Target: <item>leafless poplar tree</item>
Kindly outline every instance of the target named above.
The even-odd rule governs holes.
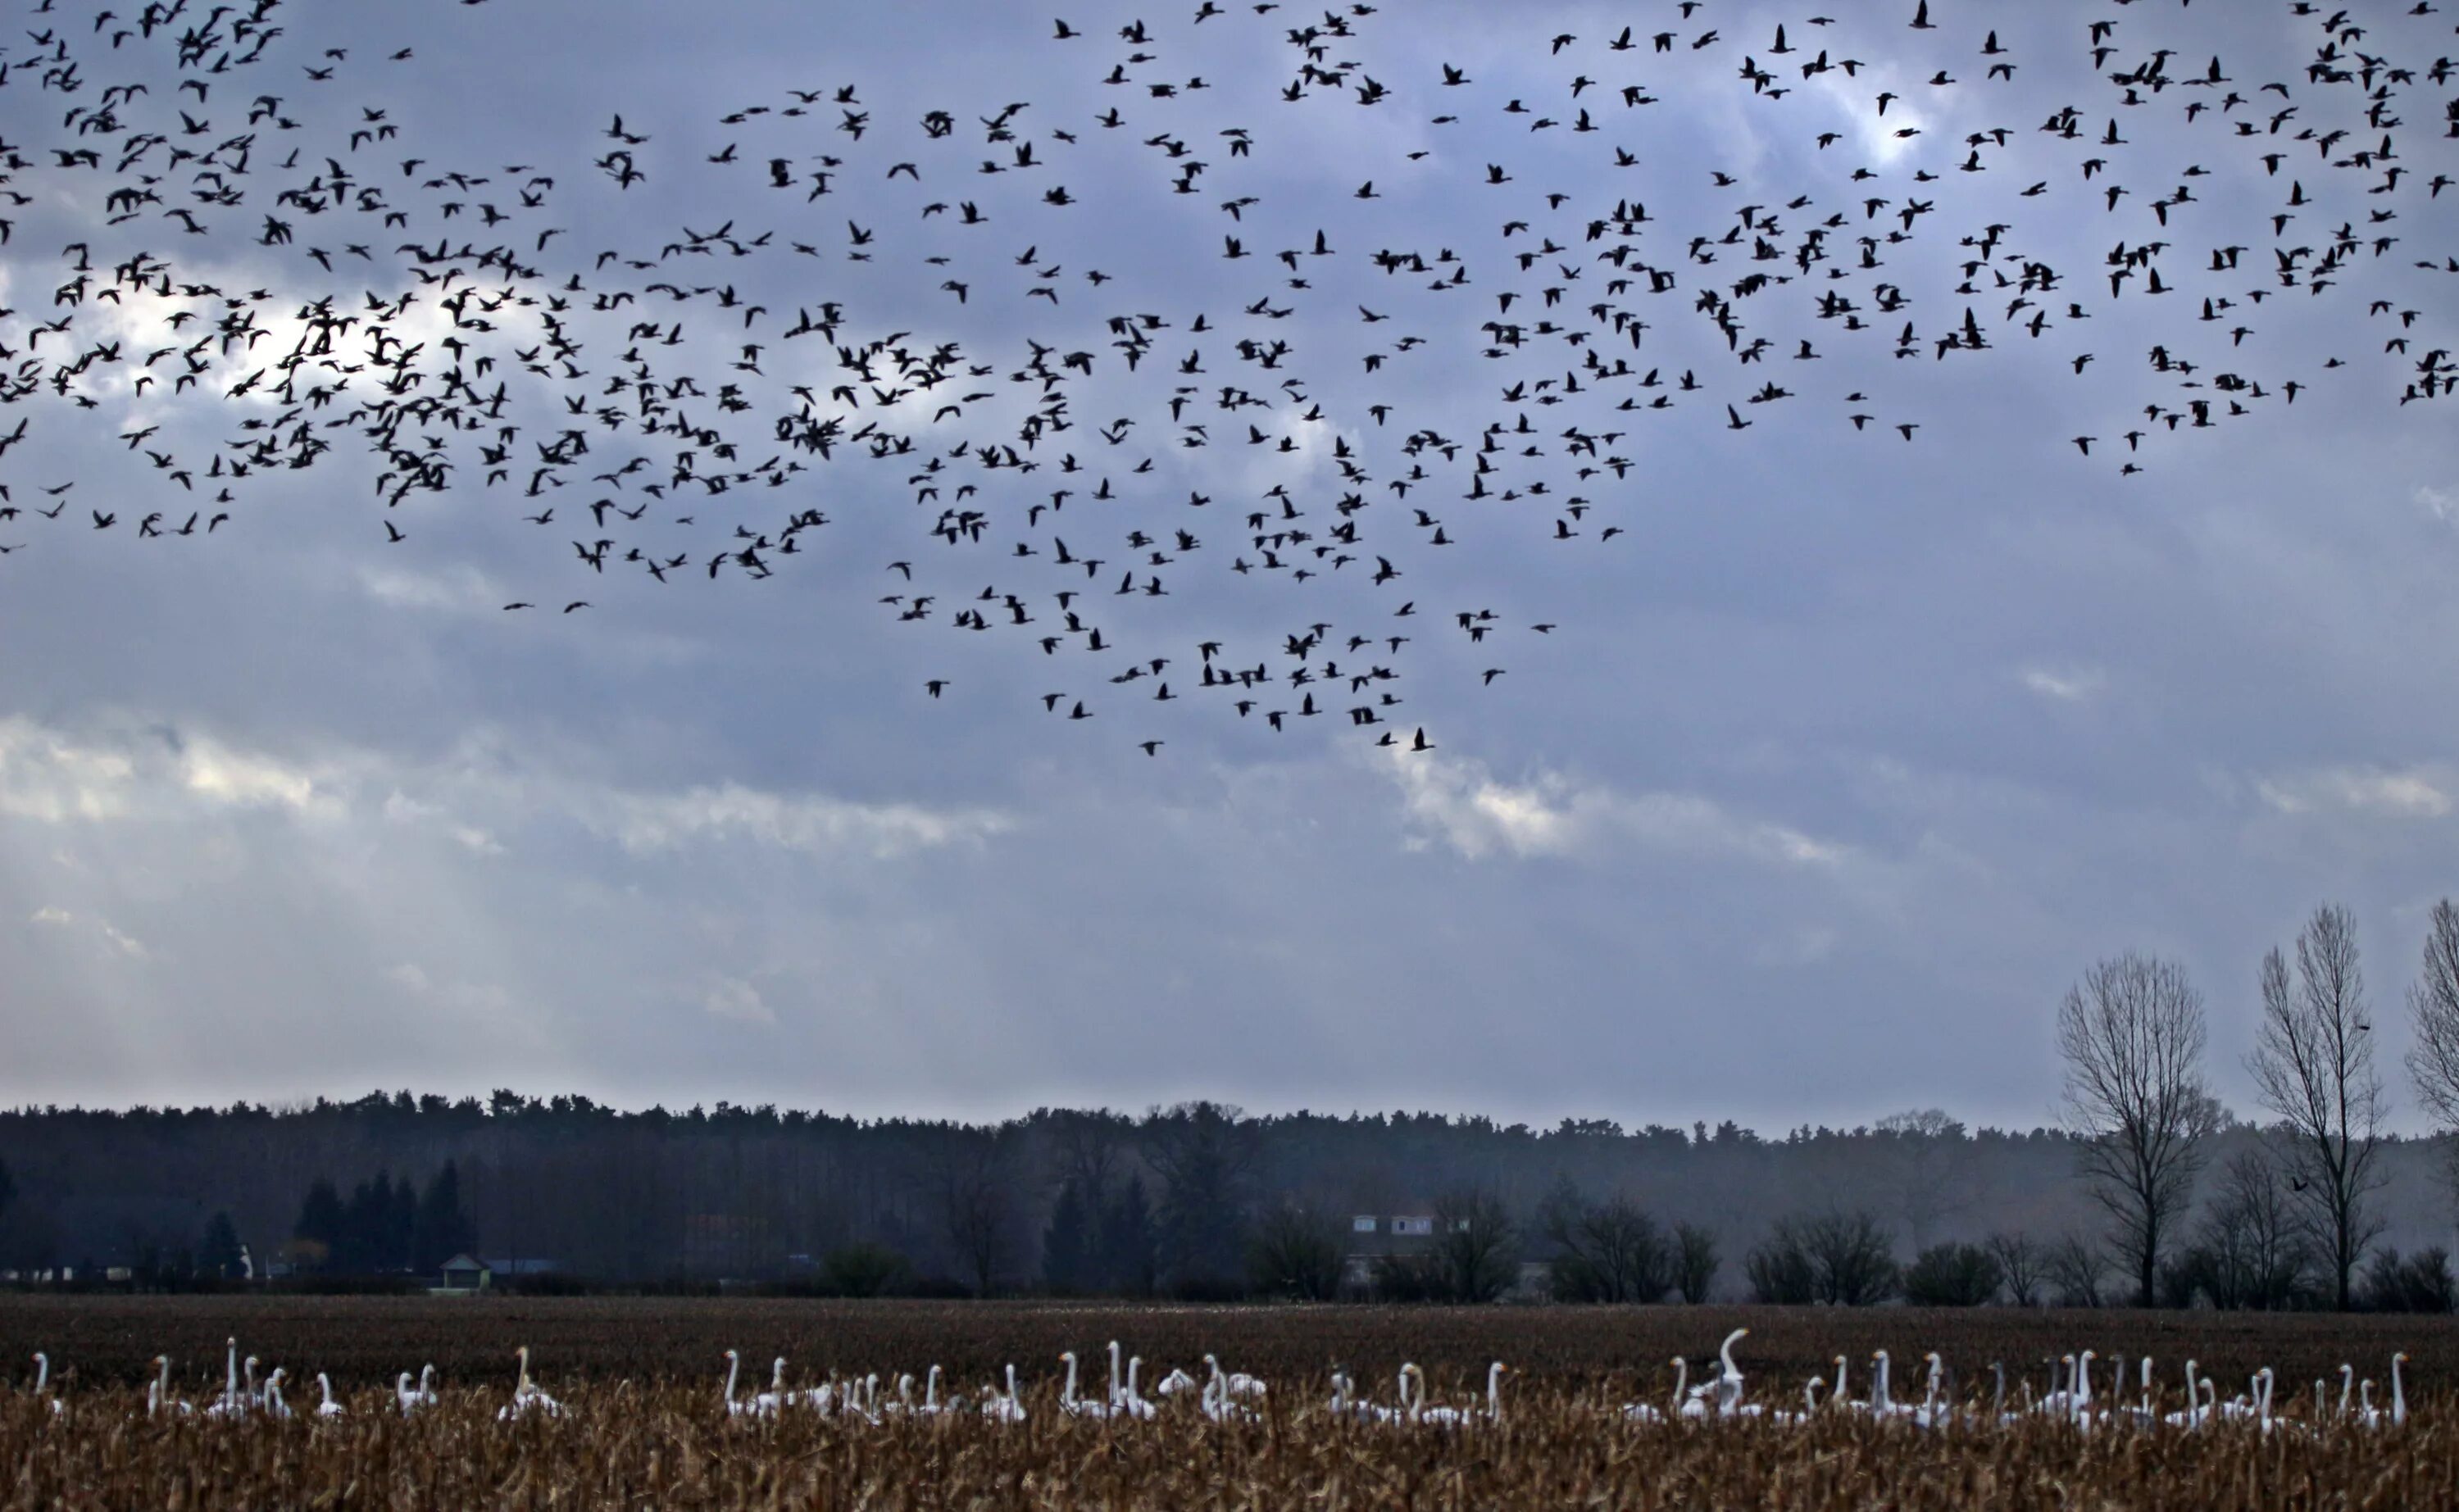
[[[2365,1007],[2353,914],[2335,904],[2319,908],[2296,940],[2297,972],[2294,982],[2280,950],[2268,952],[2261,966],[2262,1025],[2248,1063],[2264,1103],[2287,1123],[2290,1137],[2285,1149],[2293,1186],[2334,1277],[2335,1307],[2343,1312],[2351,1306],[2351,1273],[2383,1225],[2366,1212],[2365,1199],[2385,1179],[2376,1166],[2387,1100],[2374,1066],[2371,1018]]]
[[[1892,1137],[1900,1207],[1913,1251],[1917,1253],[1932,1245],[1940,1222],[1969,1205],[1975,1195],[1968,1181],[1970,1144],[1965,1125],[1939,1108],[1911,1110],[1888,1116],[1876,1124],[1876,1131]]]
[[[2118,1248],[2132,1265],[2141,1300],[2148,1306],[2154,1296],[2161,1248],[2187,1207],[2201,1158],[2200,1143],[2217,1123],[2217,1109],[2200,1081],[2199,1063],[2207,1037],[2202,1001],[2180,966],[2130,953],[2095,964],[2065,998],[2059,1013],[2059,1042],[2067,1066],[2065,1100],[2069,1126],[2086,1139],[2078,1161],[2096,1199],[2116,1223]]]
[[[2419,1097],[2433,1115],[2448,1146],[2454,1144],[2450,1137],[2459,1133],[2459,908],[2445,898],[2432,911],[2422,968],[2408,994],[2415,1040],[2406,1057],[2406,1065]],[[2459,1200],[2459,1148],[2453,1148],[2444,1174]]]

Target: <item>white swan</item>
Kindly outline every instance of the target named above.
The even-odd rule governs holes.
[[[226,1373],[224,1389],[219,1400],[206,1409],[208,1416],[226,1418],[243,1416],[248,1409],[248,1400],[242,1393],[239,1362],[235,1337],[226,1339]]]
[[[772,1417],[782,1412],[791,1399],[791,1395],[785,1387],[786,1357],[777,1355],[772,1362],[772,1376],[768,1390],[754,1396],[751,1400],[752,1411],[758,1416]]]
[[[1267,1395],[1267,1385],[1257,1377],[1241,1373],[1224,1373],[1216,1357],[1208,1353],[1202,1357],[1224,1395],[1243,1396]]]
[[[1109,1416],[1108,1404],[1081,1398],[1077,1396],[1079,1364],[1077,1355],[1071,1351],[1062,1353],[1061,1357],[1067,1368],[1061,1401],[1061,1412],[1072,1417],[1104,1418]]]
[[[1150,1420],[1157,1416],[1157,1405],[1140,1396],[1138,1384],[1142,1356],[1131,1356],[1128,1362],[1125,1385],[1123,1394],[1114,1410],[1141,1420]]]
[[[268,1376],[263,1388],[262,1406],[267,1416],[284,1421],[295,1416],[281,1395],[281,1384],[286,1373],[284,1369],[277,1367]]]
[[[170,1381],[171,1360],[166,1354],[157,1356],[158,1376],[149,1395],[147,1414],[149,1418],[156,1416],[158,1412],[166,1412],[178,1416],[188,1416],[194,1411],[188,1402],[175,1398],[172,1395]]]
[[[1681,1418],[1692,1420],[1705,1420],[1709,1414],[1708,1399],[1713,1384],[1704,1382],[1697,1386],[1689,1386],[1687,1377],[1688,1368],[1687,1357],[1677,1356],[1673,1361],[1677,1375],[1672,1401],[1674,1413]]]
[[[1411,1420],[1441,1427],[1467,1427],[1479,1422],[1499,1422],[1501,1418],[1500,1388],[1501,1378],[1509,1369],[1503,1362],[1495,1361],[1489,1367],[1485,1403],[1482,1409],[1471,1407],[1426,1407],[1422,1405],[1423,1383],[1422,1373],[1419,1373],[1418,1386],[1419,1401]]]
[[[743,1417],[752,1412],[751,1403],[737,1399],[736,1390],[740,1362],[738,1351],[730,1348],[724,1352],[728,1367],[722,1397],[723,1407],[729,1417]]]
[[[50,1393],[49,1385],[50,1360],[46,1354],[37,1352],[32,1357],[37,1367],[37,1376],[33,1390],[35,1396],[48,1400],[50,1412],[55,1416],[65,1413],[63,1403]]]
[[[986,1418],[1000,1422],[1023,1422],[1027,1417],[1019,1396],[1015,1367],[1011,1362],[1005,1369],[1006,1387],[1003,1394],[993,1388],[986,1396],[982,1410]]]
[[[1643,1400],[1625,1403],[1621,1409],[1623,1418],[1629,1420],[1650,1423],[1660,1423],[1666,1420],[1667,1411]],[[1672,1398],[1672,1410],[1678,1411],[1682,1395],[1682,1377],[1687,1369],[1687,1362],[1677,1358],[1670,1362],[1677,1368],[1677,1380]]]
[[[314,1416],[319,1419],[329,1420],[347,1416],[344,1408],[333,1396],[327,1375],[320,1372],[316,1378],[320,1391],[321,1399]]]
[[[2342,1385],[2338,1404],[2337,1416],[2344,1419],[2350,1415],[2351,1404],[2350,1400],[2355,1377],[2354,1366],[2344,1361],[2339,1368],[2342,1379]]]
[[[2197,1361],[2190,1357],[2184,1364],[2186,1409],[2166,1414],[2163,1419],[2167,1426],[2191,1428],[2200,1426],[2201,1421],[2196,1374]]]
[[[1255,1411],[1231,1400],[1226,1377],[1217,1372],[1204,1387],[1199,1403],[1200,1411],[1209,1419],[1222,1422],[1256,1420]]]
[[[1156,1394],[1165,1396],[1174,1396],[1185,1392],[1196,1390],[1199,1384],[1195,1377],[1183,1369],[1174,1369],[1156,1386]]]
[[[560,1403],[534,1384],[529,1375],[530,1350],[525,1344],[517,1349],[519,1371],[515,1393],[511,1402],[498,1411],[498,1420],[512,1421],[534,1414],[548,1417],[559,1417],[563,1409]]]
[[[1767,1414],[1769,1420],[1780,1426],[1805,1426],[1816,1420],[1818,1407],[1818,1395],[1824,1384],[1823,1376],[1812,1376],[1806,1382],[1803,1391],[1803,1405],[1799,1410],[1778,1409]]]
[[[1716,1414],[1720,1418],[1759,1416],[1763,1409],[1756,1405],[1745,1406],[1742,1401],[1744,1385],[1743,1376],[1732,1354],[1734,1345],[1748,1334],[1748,1328],[1736,1328],[1722,1341],[1718,1352],[1722,1373],[1715,1384]]]
[[[2391,1394],[2390,1423],[2394,1426],[2404,1426],[2408,1418],[2401,1369],[2407,1358],[2404,1352],[2394,1353],[2391,1361]]]
[[[1921,1405],[1910,1409],[1905,1416],[1915,1426],[1926,1429],[1951,1426],[1955,1413],[1953,1405],[1943,1400],[1944,1369],[1943,1360],[1938,1353],[1930,1352],[1924,1356],[1928,1367],[1923,1400]]]

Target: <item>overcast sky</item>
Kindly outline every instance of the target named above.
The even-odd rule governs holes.
[[[254,74],[175,96],[178,74],[93,36],[93,0],[53,8],[90,81],[74,102],[13,42],[0,133],[28,156],[1,265],[0,346],[54,317],[55,249],[89,237],[97,267],[139,250],[296,302],[416,288],[394,247],[479,238],[473,207],[510,202],[518,164],[557,183],[511,241],[555,225],[536,287],[732,284],[772,312],[745,336],[712,298],[651,299],[588,326],[594,384],[636,321],[685,320],[707,388],[731,376],[768,395],[842,381],[784,322],[826,300],[843,306],[845,338],[960,344],[995,366],[977,430],[1013,436],[1028,342],[1101,355],[1077,386],[1070,452],[1157,469],[1107,514],[1073,500],[1056,525],[1125,559],[1119,536],[1196,530],[1167,598],[1089,599],[1191,696],[1161,708],[1022,633],[964,635],[947,618],[1024,568],[929,537],[904,462],[816,464],[784,509],[824,509],[809,557],[705,581],[706,530],[785,510],[704,509],[694,563],[665,587],[524,523],[518,475],[385,510],[383,468],[347,437],[311,471],[265,483],[229,527],[174,540],[136,539],[141,515],[192,496],[113,438],[140,424],[201,460],[253,400],[95,373],[81,411],[46,389],[11,408],[35,421],[0,462],[21,510],[74,478],[65,520],[0,521],[0,1101],[230,1101],[365,1090],[578,1092],[933,1115],[1218,1097],[1257,1109],[1434,1107],[1506,1118],[1853,1124],[1916,1104],[2032,1125],[2054,1115],[2056,1000],[2096,956],[2133,947],[2182,959],[2210,1000],[2217,1088],[2241,1113],[2259,957],[2325,900],[2356,910],[2387,1074],[2427,913],[2459,886],[2459,442],[2442,399],[2401,405],[2418,360],[2449,340],[2459,196],[2427,194],[2459,145],[2441,137],[2449,17],[2351,1],[2398,86],[2406,178],[2382,197],[2380,166],[2334,167],[2367,132],[2363,92],[2304,72],[2324,38],[2285,5],[1983,7],[1938,0],[1934,31],[1904,26],[1911,0],[1827,26],[1775,5],[1639,7],[1392,0],[1323,42],[1340,83],[1284,102],[1310,11],[1068,1],[1061,41],[1049,16],[988,0],[888,7],[569,0],[414,8],[304,3]],[[299,131],[262,126],[250,202],[189,238],[157,213],[105,226],[111,181],[52,168],[62,113],[123,78],[152,81],[124,110],[241,131],[246,98],[273,94]],[[1198,641],[1246,665],[1316,618],[1341,634],[1410,633],[1397,752],[1342,718],[1279,734],[1193,695]],[[1644,201],[1644,260],[1682,276],[1592,350],[1708,386],[1670,410],[1601,385],[1558,408],[1510,384],[1559,376],[1580,357],[1488,356],[1494,320],[1581,324],[1615,271],[1587,222]],[[1741,304],[1766,363],[1736,363],[1694,306],[1754,269],[1752,231],[1698,262],[1747,204],[1795,222],[1843,214],[1829,249],[1848,269],[1915,199],[1936,210],[1837,284],[1873,328],[1848,336],[1806,278]],[[1363,563],[1311,582],[1232,574],[1242,516],[1284,485],[1322,524],[1357,447],[1376,494],[1365,551],[1410,576],[1370,587]],[[1397,451],[1419,428],[1466,442],[1524,413],[1553,500],[1463,499],[1467,454],[1402,498]],[[338,211],[256,245],[274,191],[331,155],[416,209],[408,234]],[[1956,294],[1962,241],[2002,224],[2064,280],[2040,336],[2007,317],[2003,289]],[[2153,346],[2264,385],[2248,414],[2206,430],[2144,422],[2185,400]],[[2272,248],[2358,232],[2340,284],[2197,316],[2205,296],[2277,285]],[[1245,384],[1275,407],[1208,417],[1213,445],[1187,447],[1162,406],[1170,386]],[[727,223],[760,255],[595,267]],[[2166,242],[2157,266],[2177,293],[2108,295],[2111,248]],[[1575,478],[1565,426],[1618,430],[1628,475]],[[1377,251],[1457,249],[1473,283],[1434,294]],[[2172,48],[2169,74],[2198,79],[2217,55],[2231,82],[2139,93],[2106,76]],[[767,188],[769,157],[840,159],[830,194]],[[1106,318],[1166,315],[1153,353],[1131,374]],[[594,164],[612,116],[646,179],[629,190]],[[1942,359],[1934,344],[1976,306],[1992,346]],[[856,87],[867,134],[793,92]],[[2319,201],[2276,239],[2270,219],[2293,179]],[[942,607],[924,624],[882,604],[927,582]],[[560,525],[603,493],[586,468],[556,502]],[[1242,363],[1240,336],[1291,344],[1287,367]],[[415,185],[454,167],[496,177],[459,195]],[[78,313],[147,348],[146,315]],[[757,377],[727,371],[733,346],[766,339]],[[1450,622],[1491,607],[1497,629],[1472,645]],[[983,503],[1068,485],[985,480]],[[1566,494],[1587,498],[1577,536],[1554,538]],[[2062,105],[2080,112],[2081,140],[2041,131]],[[1095,703],[1095,719],[1045,713],[1042,695]],[[2247,247],[2242,272],[2207,273],[2214,247]],[[1867,66],[1802,78],[1820,49]],[[1208,162],[1194,195],[1171,192],[1187,156]],[[2118,21],[2095,78],[2091,20]],[[535,339],[535,312],[506,315],[508,342]]]

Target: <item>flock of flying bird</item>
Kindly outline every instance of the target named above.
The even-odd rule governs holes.
[[[1736,1328],[1718,1346],[1715,1374],[1692,1386],[1687,1357],[1671,1360],[1675,1380],[1668,1400],[1624,1402],[1615,1415],[1628,1422],[1651,1424],[1757,1421],[1798,1427],[1840,1412],[1922,1429],[1979,1428],[2049,1419],[2079,1429],[2193,1429],[2242,1422],[2264,1435],[2319,1433],[2336,1426],[2376,1431],[2408,1422],[2402,1353],[2391,1356],[2387,1402],[2375,1401],[2376,1383],[2343,1363],[2336,1403],[2322,1378],[2314,1380],[2311,1413],[2299,1418],[2274,1413],[2275,1371],[2257,1370],[2246,1391],[2223,1401],[2215,1379],[2184,1361],[2181,1408],[2164,1407],[2151,1356],[2141,1358],[2133,1401],[2127,1400],[2126,1360],[2113,1358],[2106,1396],[2094,1397],[2093,1351],[2062,1356],[2042,1394],[2020,1380],[2011,1395],[2004,1365],[1992,1364],[1993,1390],[1986,1403],[1959,1396],[1938,1353],[1926,1354],[1927,1380],[1920,1402],[1896,1401],[1890,1390],[1888,1352],[1874,1354],[1868,1396],[1854,1399],[1846,1389],[1848,1359],[1837,1356],[1833,1382],[1814,1375],[1795,1409],[1746,1400],[1746,1380],[1733,1352],[1750,1331]],[[921,1378],[900,1372],[887,1396],[879,1373],[829,1379],[807,1389],[788,1386],[787,1359],[776,1357],[767,1390],[742,1395],[740,1352],[729,1349],[719,1404],[730,1418],[773,1418],[798,1411],[876,1425],[890,1418],[979,1417],[991,1422],[1022,1422],[1030,1416],[1013,1364],[973,1397],[941,1392],[942,1367],[933,1363]],[[1108,1381],[1099,1397],[1080,1390],[1078,1356],[1063,1353],[1064,1376],[1051,1409],[1065,1417],[1122,1421],[1154,1421],[1172,1397],[1187,1396],[1201,1417],[1222,1422],[1254,1420],[1271,1388],[1257,1376],[1224,1370],[1215,1354],[1204,1354],[1202,1376],[1176,1368],[1156,1383],[1157,1400],[1142,1393],[1142,1356],[1122,1357],[1115,1339],[1107,1345]],[[200,1409],[175,1395],[170,1358],[158,1355],[143,1412],[148,1418],[203,1414],[212,1418],[329,1419],[348,1415],[326,1374],[316,1376],[320,1402],[305,1413],[286,1404],[279,1367],[259,1381],[256,1356],[241,1357],[236,1338],[228,1341],[223,1388]],[[1503,1422],[1504,1362],[1489,1366],[1482,1399],[1458,1405],[1430,1405],[1420,1366],[1402,1364],[1390,1404],[1363,1398],[1346,1368],[1335,1364],[1323,1411],[1333,1418],[1377,1424],[1461,1428]],[[500,1421],[564,1415],[565,1406],[532,1380],[527,1346],[523,1346],[515,1394],[496,1412]],[[432,1364],[416,1376],[401,1372],[386,1406],[407,1418],[439,1404]],[[59,1416],[68,1410],[52,1389],[50,1359],[38,1353],[32,1393]]]
[[[1008,632],[982,675],[1067,722],[1124,715],[1149,756],[1154,704],[1197,699],[1275,733],[1320,715],[1405,752],[1434,746],[1399,691],[1410,646],[1482,687],[1556,623],[1493,608],[1529,550],[1594,551],[1645,533],[1650,460],[1782,428],[1818,447],[1916,442],[1939,364],[1985,365],[2025,410],[2066,405],[2024,385],[2076,382],[2108,422],[2008,462],[2138,472],[2207,430],[2297,419],[2299,395],[2351,367],[2399,407],[2448,398],[2459,367],[2434,335],[2459,258],[2430,245],[2459,116],[2446,20],[2431,0],[2285,4],[2311,53],[2276,79],[2136,33],[2221,24],[2217,10],[2111,0],[2103,16],[1915,1],[1776,21],[1739,0],[1671,0],[1610,35],[1535,29],[1524,50],[1418,69],[1417,4],[1203,4],[1172,19],[1054,25],[1034,72],[1082,81],[1064,111],[1017,101],[961,112],[829,80],[683,125],[629,106],[591,139],[529,143],[520,161],[448,161],[389,97],[422,53],[296,36],[284,0],[40,0],[0,57],[0,232],[20,309],[0,316],[1,572],[73,528],[169,549],[272,531],[304,495],[290,473],[338,471],[373,494],[370,552],[453,528],[537,540],[587,587],[503,604],[571,616],[635,587],[766,583],[807,557],[913,631]],[[665,184],[687,184],[692,225],[584,249],[573,223],[631,226]],[[1198,74],[1242,25],[1287,48],[1277,79]],[[1415,145],[1336,200],[1306,192],[1306,177],[1393,138]],[[2016,93],[2060,72],[2074,94],[2041,118],[2014,118]],[[66,459],[98,450],[130,476],[78,493]],[[63,409],[81,430],[28,445],[35,407]],[[2305,365],[2317,323],[2349,350]],[[923,682],[932,700],[973,682],[960,668]]]

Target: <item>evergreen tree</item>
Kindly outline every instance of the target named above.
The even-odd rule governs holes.
[[[378,1259],[378,1269],[389,1271],[409,1270],[412,1267],[420,1207],[418,1195],[411,1182],[407,1176],[391,1186],[383,1243]]]
[[[1055,1292],[1069,1293],[1086,1290],[1094,1266],[1086,1206],[1073,1178],[1061,1185],[1043,1239],[1043,1284]]]
[[[15,1196],[15,1187],[5,1162],[0,1162],[0,1216],[5,1216]]]
[[[201,1272],[225,1279],[240,1276],[242,1272],[241,1250],[242,1243],[228,1211],[217,1211],[208,1222],[200,1241],[198,1264]]]
[[[1130,1177],[1103,1217],[1101,1249],[1101,1286],[1132,1295],[1147,1295],[1155,1289],[1159,1265],[1157,1236],[1152,1211],[1140,1177]]]
[[[420,1273],[439,1270],[445,1262],[475,1246],[474,1229],[461,1205],[457,1164],[448,1160],[439,1173],[431,1179],[418,1207],[410,1264]]]
[[[342,1201],[332,1182],[326,1178],[319,1178],[308,1189],[293,1230],[293,1239],[318,1248],[311,1252],[314,1263],[325,1269],[337,1269],[346,1220]]]
[[[346,1208],[341,1239],[334,1251],[333,1269],[346,1273],[364,1273],[375,1269],[390,1206],[389,1176],[381,1188],[367,1180],[355,1185]]]

